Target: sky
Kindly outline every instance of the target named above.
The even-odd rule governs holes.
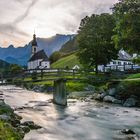
[[[111,12],[110,8],[114,5],[113,4],[117,2],[119,0],[0,0],[0,18],[1,16],[0,25],[0,46],[2,47],[6,47],[12,44],[16,47],[21,46],[23,46],[32,40],[32,36],[35,29],[35,32],[38,37],[41,37],[45,38],[50,37],[56,34],[72,34],[76,33],[80,23],[81,19],[88,15],[90,16],[90,15],[94,13],[97,14]]]

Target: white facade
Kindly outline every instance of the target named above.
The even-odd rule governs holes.
[[[133,67],[133,62],[132,61],[133,57],[123,50],[121,49],[118,54],[118,59],[116,60],[112,60],[109,64],[105,65],[107,66],[101,65],[98,66],[98,70],[102,72],[105,71],[113,70],[117,70],[121,71],[128,70],[132,69],[134,66]]]
[[[99,65],[98,68],[99,71],[104,72],[102,71],[116,70],[122,71],[132,69],[133,65],[133,62],[132,62],[128,60],[129,61],[123,60],[112,60],[110,63],[105,66],[103,65]]]
[[[50,62],[48,61],[43,61],[43,59],[40,59],[36,60],[28,62],[28,69],[49,69],[50,67]]]

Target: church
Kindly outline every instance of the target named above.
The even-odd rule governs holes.
[[[31,51],[32,50],[30,59],[28,61],[28,67],[29,71],[31,69],[49,69],[50,67],[50,63],[49,59],[44,50],[39,50],[38,44],[37,43],[36,36],[34,33],[32,43],[31,42],[32,46],[32,47]]]

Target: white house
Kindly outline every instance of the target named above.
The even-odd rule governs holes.
[[[37,44],[36,37],[35,33],[33,36],[32,47],[32,52],[31,57],[28,62],[28,69],[46,69],[50,68],[50,62],[48,57],[44,51],[45,50],[39,50]]]
[[[112,70],[117,70],[122,71],[130,69],[132,69],[133,65],[132,59],[133,57],[123,50],[120,50],[118,54],[118,59],[116,60],[112,60],[109,64],[105,65],[107,66],[101,65],[98,66],[98,70],[104,72],[102,71],[107,71],[111,69]]]
[[[76,69],[76,70],[80,69],[80,66],[76,65],[71,69]]]

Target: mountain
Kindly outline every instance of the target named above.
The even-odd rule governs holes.
[[[31,41],[29,44],[24,46],[25,47],[18,47],[16,48],[12,45],[11,45],[7,48],[1,48],[0,46],[0,59],[1,59],[8,62],[12,64],[16,64],[24,66],[26,66],[31,54]],[[44,49],[47,55],[49,56],[55,51],[56,51],[60,50],[62,46],[74,36],[75,35],[64,35],[56,34],[55,36],[48,38],[37,38],[37,42],[38,44],[39,50],[42,49]]]
[[[74,35],[63,35],[57,34],[57,35],[50,38],[37,38],[37,40],[39,48],[44,49],[48,56],[49,56],[55,51],[56,51],[60,50],[63,45],[71,39]]]
[[[69,40],[69,41],[64,44],[60,50],[60,52],[65,53],[63,54],[68,54],[74,52],[78,50],[78,44],[75,36],[74,38]]]

